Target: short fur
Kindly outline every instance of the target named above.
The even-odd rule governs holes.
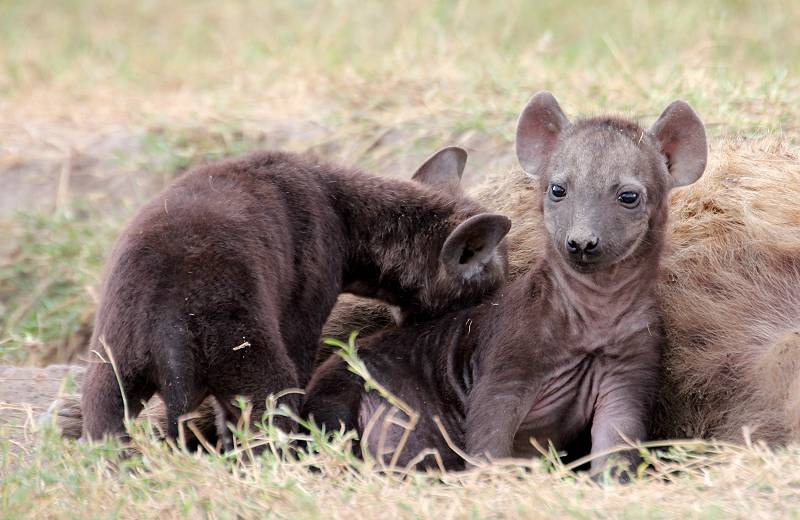
[[[306,384],[314,365],[321,329],[340,291],[379,298],[405,309],[409,315],[436,313],[450,306],[474,302],[501,284],[507,268],[501,240],[510,225],[506,218],[483,213],[480,205],[458,194],[450,194],[412,182],[383,179],[289,154],[261,152],[191,170],[143,208],[122,233],[109,260],[90,348],[106,361],[91,363],[85,378],[82,403],[84,435],[91,439],[124,432],[123,386],[130,416],[135,417],[152,394],[159,393],[166,405],[168,437],[177,437],[179,417],[197,408],[206,396],[215,396],[227,419],[235,422],[234,397],[241,395],[251,398],[254,418],[261,418],[267,396]],[[436,155],[421,170],[425,177],[437,178],[436,161],[465,152],[449,150]],[[278,426],[288,429],[294,425],[286,418],[277,418]],[[297,410],[298,395],[289,395],[285,400]],[[458,261],[461,252],[470,259]]]
[[[702,174],[707,156],[703,125],[685,102],[670,105],[649,132],[628,121],[612,118],[593,118],[570,125],[550,93],[538,93],[520,117],[517,149],[525,171],[539,180],[543,196],[529,209],[543,214],[545,255],[534,268],[482,304],[422,323],[387,331],[361,342],[359,355],[373,379],[421,414],[398,461],[402,466],[411,463],[418,454],[436,448],[446,469],[459,469],[463,463],[445,441],[432,418],[438,415],[454,445],[474,459],[535,455],[530,439],[564,449],[590,428],[593,471],[598,472],[608,463],[607,450],[623,442],[646,439],[659,381],[659,364],[663,337],[655,290],[666,222],[669,187],[692,182]],[[305,392],[304,413],[331,430],[341,423],[358,431],[372,455],[388,459],[399,445],[403,429],[395,425],[384,427],[378,415],[387,405],[376,391],[369,392],[341,359],[332,357],[317,370]],[[619,199],[625,193],[637,193],[639,202],[628,206]],[[579,237],[592,237],[592,247],[572,247]],[[557,184],[566,187],[566,196],[555,196]],[[637,460],[637,453],[627,452],[626,460]],[[377,424],[369,436],[369,424]]]
[[[776,137],[753,141],[736,141],[717,144],[711,154],[708,170],[696,184],[672,192],[666,247],[661,265],[658,289],[668,340],[664,355],[664,383],[650,434],[652,438],[711,438],[741,443],[745,425],[753,438],[777,445],[800,441],[800,370],[792,368],[800,357],[800,264],[800,159],[796,150]],[[491,176],[468,192],[491,209],[509,216],[515,222],[507,238],[509,246],[509,278],[513,280],[528,272],[545,253],[541,216],[529,210],[539,196],[539,187],[518,170]],[[388,327],[392,319],[384,304],[343,294],[325,326],[324,336],[344,338],[353,330],[362,330],[362,337]],[[74,397],[66,400],[57,419],[66,437],[79,437],[82,420]],[[159,403],[152,415],[164,421],[164,411]]]

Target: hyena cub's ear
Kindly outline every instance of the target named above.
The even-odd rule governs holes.
[[[703,174],[707,160],[707,144],[705,131],[703,123],[691,107],[684,101],[678,100],[671,103],[663,112],[648,132],[657,139],[666,158],[669,172],[672,179],[672,187],[685,186],[693,183]]]
[[[523,170],[531,177],[538,178],[547,159],[554,148],[562,131],[568,127],[570,123],[553,95],[546,91],[540,91],[531,98],[523,110],[519,118],[516,133],[516,151],[518,160]]]
[[[459,275],[466,279],[470,279],[480,275],[484,270],[484,266],[492,262],[500,260],[498,246],[510,229],[511,225],[510,219],[502,215],[489,213],[482,213],[471,217],[457,226],[444,242],[440,255],[440,260],[450,274]]]
[[[426,160],[417,170],[411,179],[420,183],[432,186],[446,193],[455,194],[460,193],[460,183],[467,159],[467,153],[464,149],[457,147],[448,147],[438,151]]]

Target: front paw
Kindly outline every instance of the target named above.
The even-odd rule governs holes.
[[[616,456],[604,460],[602,464],[593,465],[591,472],[591,479],[596,483],[603,486],[609,485],[614,483],[623,484],[628,484],[637,477],[638,469],[642,461],[641,456],[637,453],[629,453]]]
[[[608,468],[607,470],[592,474],[591,480],[597,484],[604,486],[610,485],[615,483],[620,484],[629,484],[633,478],[630,468],[621,468],[617,469],[613,468]]]

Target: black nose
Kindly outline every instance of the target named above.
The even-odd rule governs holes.
[[[595,253],[598,251],[599,240],[596,236],[584,239],[576,239],[568,238],[566,243],[567,249],[570,254],[577,255],[587,254],[587,255]]]

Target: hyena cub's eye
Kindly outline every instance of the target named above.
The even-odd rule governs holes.
[[[566,195],[566,189],[561,186],[556,184],[551,184],[549,191],[551,200],[557,201],[563,199]]]
[[[639,205],[640,197],[638,192],[628,191],[620,194],[617,199],[620,204],[628,208],[633,208]]]

